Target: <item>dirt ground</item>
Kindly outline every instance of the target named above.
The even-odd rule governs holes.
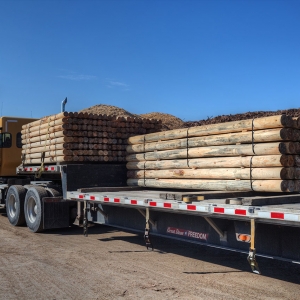
[[[89,229],[89,237],[82,236],[82,229],[77,227],[49,231],[39,234],[33,234],[25,227],[14,227],[10,225],[2,208],[0,215],[0,299],[7,299],[299,299],[300,265],[273,261],[268,259],[258,258],[263,275],[252,274],[246,260],[246,255],[194,245],[155,237],[153,241],[155,248],[154,252],[146,250],[142,236],[134,233],[126,232],[109,227],[98,225]]]

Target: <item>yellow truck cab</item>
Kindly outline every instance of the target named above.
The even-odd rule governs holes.
[[[16,168],[21,162],[21,157],[22,143],[21,134],[22,126],[35,120],[31,118],[9,117],[3,116],[5,117],[0,117],[0,181],[5,182],[5,177],[16,176]]]

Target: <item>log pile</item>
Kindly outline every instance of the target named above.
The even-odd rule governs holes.
[[[50,163],[67,162],[125,162],[126,153],[127,139],[132,136],[154,132],[160,130],[161,126],[161,121],[140,118],[122,117],[116,117],[105,115],[77,112],[64,112],[59,114],[43,118],[23,126],[22,129],[22,160],[24,164]]]
[[[128,141],[127,152],[128,185],[161,188],[198,189],[205,190],[230,190],[268,192],[300,192],[300,119],[282,115],[253,119],[206,125],[129,137]]]

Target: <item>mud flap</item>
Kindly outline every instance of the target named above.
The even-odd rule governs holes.
[[[63,201],[62,197],[46,197],[44,198],[43,199],[43,225],[44,229],[49,229],[60,228],[69,227],[69,202],[65,201]]]

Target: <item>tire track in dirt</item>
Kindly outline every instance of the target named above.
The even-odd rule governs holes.
[[[142,237],[132,233],[115,230],[109,227],[97,226],[89,229],[89,237],[83,237],[81,228],[73,228],[54,230],[39,234],[34,234],[24,227],[14,227],[10,225],[5,217],[0,215],[0,279],[2,283],[1,292],[5,299],[160,299],[249,299],[253,298],[266,299],[298,299],[299,285],[288,279],[300,279],[300,273],[299,268],[289,268],[276,269],[280,264],[271,265],[268,260],[269,272],[283,272],[281,279],[251,274],[246,262],[246,257],[222,251],[216,251],[206,248],[164,239],[155,238],[154,243],[159,250],[147,251],[144,246]],[[227,259],[228,263],[223,264]]]

